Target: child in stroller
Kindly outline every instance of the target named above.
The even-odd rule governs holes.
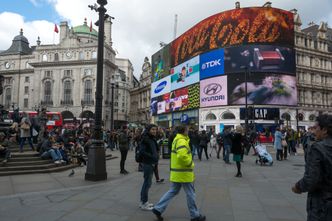
[[[258,158],[256,160],[256,164],[260,163],[261,166],[267,164],[271,166],[273,165],[273,161],[272,157],[268,152],[265,145],[259,144],[255,146],[255,149],[257,153]]]

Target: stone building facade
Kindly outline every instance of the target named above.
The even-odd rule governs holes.
[[[9,49],[0,53],[0,74],[4,76],[3,89],[3,93],[0,97],[0,101],[7,109],[18,108],[23,111],[29,111],[45,107],[50,111],[61,112],[64,118],[67,119],[92,117],[95,109],[95,97],[96,85],[98,34],[96,30],[90,28],[85,20],[83,25],[70,28],[67,22],[61,22],[60,27],[59,40],[59,44],[42,45],[40,39],[37,40],[37,45],[30,47],[28,39],[23,36],[23,31],[21,30],[20,34],[14,38],[12,45]],[[117,65],[116,54],[112,46],[112,40],[111,31],[112,21],[109,19],[105,21],[105,36],[103,76],[103,112],[102,117],[105,127],[109,128],[111,123],[109,119],[111,107],[110,99],[111,89],[110,85],[118,79],[121,81],[121,87],[130,87],[128,83],[132,74],[132,65],[130,69],[122,70],[123,67]],[[128,75],[122,80],[116,77],[121,73]],[[129,106],[129,99],[125,106]]]
[[[148,58],[146,57],[142,66],[142,73],[139,80],[135,78],[133,81],[133,87],[130,92],[131,105],[130,110],[130,122],[140,125],[144,125],[145,124],[150,123],[151,119],[150,108],[150,104],[151,82],[151,63],[150,63]]]

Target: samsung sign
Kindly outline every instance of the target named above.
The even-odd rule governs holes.
[[[224,73],[224,49],[219,49],[200,55],[200,80],[221,75],[225,74]]]
[[[153,83],[152,82],[151,89],[151,98],[157,97],[165,94],[170,92],[171,88],[171,83],[170,78],[171,80],[170,76],[167,76],[167,77],[160,79],[160,80]]]

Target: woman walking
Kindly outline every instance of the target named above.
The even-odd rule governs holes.
[[[23,117],[20,124],[20,152],[23,152],[23,146],[25,142],[26,139],[28,139],[28,142],[30,146],[33,151],[35,150],[32,143],[31,136],[31,123],[28,114],[24,112],[23,115]]]
[[[244,138],[242,134],[243,130],[241,126],[237,124],[235,132],[232,138],[232,148],[231,150],[233,154],[233,161],[237,162],[236,163],[237,169],[237,174],[234,176],[237,177],[242,177],[241,166],[241,156],[243,153],[243,140]]]
[[[204,150],[207,161],[209,159],[207,151],[207,146],[209,142],[209,140],[208,135],[207,135],[205,130],[203,130],[200,136],[198,137],[200,137],[200,141],[199,146],[200,146],[199,151],[199,160],[203,159],[202,158],[202,154],[203,150]]]
[[[281,161],[283,157],[282,150],[283,150],[282,143],[283,136],[281,132],[279,127],[277,127],[276,130],[274,137],[274,148],[275,148],[277,152],[276,153],[276,159],[277,161]]]

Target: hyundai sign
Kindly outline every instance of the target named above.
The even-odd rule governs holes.
[[[224,74],[224,49],[219,49],[200,55],[200,80]]]
[[[203,80],[200,83],[200,106],[203,107],[218,106],[223,105],[227,105],[227,76],[218,76],[220,77],[211,78]]]
[[[168,76],[166,77],[161,79],[153,83],[152,82],[151,91],[151,98],[157,97],[165,94],[170,92],[171,90],[171,85],[170,76]]]

